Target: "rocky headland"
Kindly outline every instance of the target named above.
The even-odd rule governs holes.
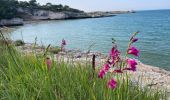
[[[110,11],[104,12],[100,11],[92,12],[75,12],[67,11],[57,12],[46,10],[37,9],[31,10],[27,8],[18,8],[17,11],[18,12],[20,17],[18,17],[10,19],[1,19],[0,22],[0,26],[11,26],[24,25],[25,21],[32,21],[49,20],[56,20],[73,19],[77,19],[90,18],[94,18],[107,17],[114,16],[118,14],[131,13],[133,13],[133,11]]]

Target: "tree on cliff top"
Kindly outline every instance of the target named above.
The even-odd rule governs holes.
[[[30,0],[29,3],[29,7],[32,9],[36,9],[40,7],[40,3],[39,5],[36,0]]]
[[[17,16],[17,7],[18,1],[14,0],[0,0],[0,19],[9,19]]]
[[[84,11],[82,11],[77,9],[71,8],[70,7],[66,5],[64,6],[60,4],[56,5],[54,5],[50,3],[44,4],[46,5],[40,5],[39,2],[38,4],[36,0],[30,0],[29,2],[25,1],[11,0],[0,0],[0,20],[3,19],[10,19],[16,17],[20,16],[19,15],[17,11],[17,10],[19,7],[23,8],[27,8],[31,10],[32,13],[34,10],[35,9],[47,10],[57,12],[67,11],[71,12],[80,13]]]

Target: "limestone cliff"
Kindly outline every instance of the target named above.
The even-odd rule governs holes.
[[[4,19],[0,20],[0,26],[12,26],[23,25],[24,24],[23,19],[19,18],[13,18],[11,19]]]
[[[102,11],[92,12],[87,13],[85,12],[67,12],[69,11],[55,12],[46,10],[36,9],[20,8],[18,8],[17,12],[18,12],[20,16],[19,16],[20,18],[4,19],[0,20],[0,26],[4,26],[19,25],[23,25],[24,23],[24,21],[31,21],[35,20],[33,21],[40,20],[57,20],[68,19],[72,19],[89,18],[95,18],[104,17],[115,16],[116,14],[129,13],[131,12],[127,11],[117,11],[101,12]]]

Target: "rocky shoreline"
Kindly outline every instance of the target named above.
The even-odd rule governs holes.
[[[170,94],[170,71],[167,71],[158,67],[156,67],[144,64],[142,62],[138,61],[137,71],[135,72],[130,72],[129,74],[132,81],[137,84],[142,84],[140,85],[145,86],[153,88],[157,88],[163,90],[167,90],[167,93]],[[54,60],[61,60],[61,59],[68,63],[79,63],[83,64],[87,63],[87,62],[91,64],[92,60],[92,56],[94,55],[96,56],[96,60],[95,64],[97,68],[98,68],[103,65],[103,64],[106,60],[107,59],[107,55],[105,55],[99,52],[82,51],[78,50],[67,50],[64,52],[59,52],[56,54],[54,54],[54,58],[57,58]],[[26,44],[23,46],[17,46],[17,50],[18,50],[24,54],[27,54],[25,55],[32,53],[33,44]],[[36,45],[34,48],[34,53],[43,53],[45,49],[44,47]]]
[[[18,13],[20,13],[20,18],[5,19],[1,19],[0,22],[0,26],[13,26],[24,25],[25,21],[32,21],[49,20],[58,20],[73,19],[77,19],[90,18],[94,18],[107,17],[116,16],[117,14],[134,13],[134,11],[109,11],[103,12],[105,11],[88,12],[70,12],[66,11],[60,12],[56,12],[44,10],[41,10],[35,9],[32,11],[28,9],[24,8],[18,8]]]

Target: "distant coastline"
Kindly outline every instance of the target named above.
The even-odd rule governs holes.
[[[0,25],[1,27],[4,26],[17,26],[24,25],[24,23],[30,21],[28,22],[34,21],[51,20],[58,20],[73,19],[77,19],[92,18],[96,18],[107,17],[116,16],[118,14],[133,13],[136,11],[104,11],[88,12],[67,12],[69,11],[65,12],[66,11],[60,12],[56,12],[44,10],[34,10],[33,13],[27,9],[20,8],[19,7],[18,12],[20,12],[22,17],[18,18],[5,19],[1,19],[0,21]]]
[[[134,10],[138,12],[139,11],[159,11],[170,10],[170,9],[147,9],[143,10]]]
[[[0,14],[0,26],[13,26],[24,25],[24,22],[26,21],[30,21],[49,20],[58,20],[73,19],[92,18],[107,17],[114,16],[117,14],[130,13],[134,13],[134,11],[103,11],[87,12],[77,9],[69,7],[68,5],[57,4],[47,3],[42,5],[40,4],[35,0],[26,1],[10,0],[3,0],[1,1],[0,1],[1,7],[0,12],[3,12],[1,13]],[[9,7],[13,9],[8,9]]]

